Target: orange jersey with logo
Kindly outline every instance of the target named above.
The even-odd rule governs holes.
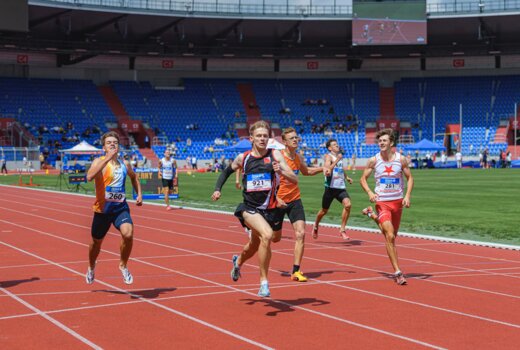
[[[122,160],[118,159],[118,165],[116,166],[111,162],[108,163],[102,171],[102,178],[96,177],[95,182],[96,196],[96,200],[93,206],[94,212],[101,213],[111,213],[116,212],[127,207],[125,188],[125,183],[127,174],[127,170],[126,166]]]
[[[300,199],[300,190],[297,183],[295,184],[289,181],[282,175],[281,176],[280,184],[278,192],[278,197],[287,203]],[[285,160],[289,167],[297,176],[299,175],[301,163],[300,162],[300,158],[297,154],[294,159],[289,158],[285,153],[286,152],[281,152]]]

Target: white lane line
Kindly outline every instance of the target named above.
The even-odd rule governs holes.
[[[20,298],[14,294],[5,289],[0,286],[0,291],[1,291],[31,310],[36,314],[42,317],[50,322],[62,330],[71,335],[78,340],[94,349],[102,349],[102,348],[79,334],[73,330],[57,320],[47,314],[36,307]],[[4,242],[0,242],[1,244],[5,244]]]
[[[444,348],[415,339],[380,329],[356,322],[341,318],[335,316],[285,302],[274,299],[270,299],[274,302],[300,310],[304,311],[327,318],[354,326],[403,340],[416,344],[435,349],[444,349]],[[210,280],[171,269],[145,261],[135,259],[131,259],[147,265],[163,270],[177,273],[181,275],[224,287],[251,296],[257,297],[256,294],[242,290]],[[86,244],[78,242],[42,231],[14,223],[10,223],[4,220],[0,220],[1,222],[23,228],[27,230],[83,246],[87,246]],[[27,254],[33,256],[74,273],[83,276],[83,274],[67,267],[53,262],[49,260],[18,248],[14,247],[12,248],[22,251]],[[181,315],[191,319],[191,316],[180,312],[149,300],[144,299],[143,301]],[[138,298],[143,298],[128,292],[102,281],[96,280],[96,282]],[[106,251],[106,253],[117,255],[116,253]],[[0,244],[8,245],[5,243],[0,241]],[[239,337],[231,333],[230,336]],[[195,318],[193,320],[199,320]]]
[[[319,283],[336,286],[342,288],[357,291],[376,296],[393,300],[400,301],[415,305],[420,306],[426,307],[450,313],[480,320],[502,325],[506,326],[520,329],[520,325],[508,322],[492,319],[476,315],[466,313],[458,311],[435,306],[405,299],[400,298],[387,295],[375,292],[368,291],[353,287],[346,286],[331,282],[325,281],[319,281]]]
[[[417,247],[410,247],[405,244],[399,246],[409,249],[429,251],[441,254],[445,254],[481,258],[483,257],[479,255],[452,252],[443,250],[430,249]],[[194,224],[192,220],[199,217],[196,215],[182,214],[176,214],[176,217],[186,217],[191,222],[182,222],[182,225],[197,227],[204,227],[199,224]],[[379,233],[378,230],[369,229],[361,227],[349,227],[349,229],[355,229],[364,232]],[[364,239],[363,242],[375,244],[375,246],[384,246],[384,244],[379,241]],[[84,209],[84,206],[69,202],[66,204],[67,208],[74,207],[80,209]],[[205,218],[205,221],[212,221],[229,224],[228,220]],[[214,230],[231,232],[236,233],[236,231],[225,228],[206,227]],[[443,244],[453,244],[452,239],[447,238],[444,240],[431,239],[434,241],[439,241]],[[170,220],[159,218],[154,218],[154,221],[171,223]],[[219,214],[231,215],[227,212],[209,210],[208,212],[213,212]],[[520,261],[502,259],[498,259],[505,262],[510,262],[520,264]],[[44,208],[52,210],[59,210],[57,209],[49,208],[46,206],[39,206],[35,204],[30,205],[40,208]],[[137,215],[133,215],[137,218],[149,219],[149,216]],[[47,202],[48,198],[32,198],[39,201]],[[418,238],[424,240],[426,236],[422,235],[410,234],[418,236],[412,238]],[[336,227],[339,225],[327,224],[322,224],[322,226],[329,227]],[[520,246],[508,246],[508,249],[513,249],[518,248],[520,251]],[[144,209],[140,209],[152,213],[157,214],[157,211]],[[348,247],[353,251],[359,251],[354,247]],[[195,208],[194,211],[208,211]],[[333,237],[336,238],[336,236],[328,235],[324,234],[323,236]],[[492,243],[480,242],[487,246]],[[364,244],[363,248],[372,247]],[[14,203],[25,204],[25,203],[13,201]],[[153,205],[160,205],[155,203],[146,203]],[[315,244],[307,242],[307,246]],[[10,195],[14,199],[20,198]],[[60,205],[63,203],[59,202],[56,204]],[[402,237],[407,235],[400,234]],[[60,193],[54,193],[59,196]],[[309,225],[312,223],[308,222],[306,223]],[[65,198],[69,198],[66,195]]]
[[[176,231],[137,224],[134,226],[162,232],[171,233],[182,236],[220,243],[230,245],[243,247],[243,245],[217,239],[210,238],[198,235],[188,234]],[[315,246],[338,250],[353,252],[360,254],[382,257],[386,258],[386,255],[377,253],[371,253],[343,247],[333,246],[322,244],[313,243],[312,245]],[[467,268],[421,260],[408,258],[401,258],[402,261],[411,261],[417,263],[425,263],[438,266],[454,268],[458,268],[462,270],[474,272],[480,272],[481,270]],[[24,213],[25,214],[40,218],[70,225],[78,227],[85,228],[85,226],[70,223],[34,214]],[[49,210],[61,212],[83,217],[89,217],[91,216],[70,211],[47,208]],[[350,264],[344,264],[344,266],[354,267],[360,269],[374,272],[381,272],[380,270],[376,270]],[[499,275],[516,279],[520,278],[514,275],[493,273],[488,273],[491,275]],[[229,231],[226,229],[217,229],[213,227],[205,226],[198,224],[197,227],[223,231]],[[157,243],[144,240],[139,240],[141,241],[156,245],[170,247],[166,245],[161,245]],[[3,209],[19,213],[23,212],[16,210],[6,207],[3,208]],[[325,261],[320,259],[315,259],[310,257],[306,257],[306,260],[310,260]],[[14,202],[20,204],[36,206],[37,205],[19,202]],[[282,253],[280,254],[292,255],[288,253]],[[278,250],[273,250],[273,252],[278,252]],[[338,264],[334,262],[327,261],[328,262]],[[140,217],[137,214],[136,217]]]
[[[190,237],[194,237],[207,240],[214,241],[221,243],[233,244],[234,243],[224,242],[220,240],[203,237],[195,236],[188,234],[178,233],[175,231],[166,230],[140,225],[135,226],[141,226],[149,229],[166,232],[173,232],[173,233]],[[468,290],[497,295],[501,295],[499,291],[498,292],[480,289],[471,289],[465,286],[451,283],[444,285]],[[431,264],[453,268],[456,268],[470,272],[476,272],[481,273],[481,270],[470,269],[466,268],[442,264],[427,262]],[[367,270],[373,272],[378,272],[380,271],[349,264],[342,264],[340,265],[352,267],[363,270]],[[135,239],[138,241],[147,242],[146,243],[172,249],[171,246],[139,239]],[[328,262],[332,264],[339,264],[334,262],[321,259],[317,259],[306,256],[306,260],[314,260],[322,262]],[[519,276],[512,276],[508,274],[497,274],[489,271],[488,275],[494,275],[505,276],[513,278],[519,278]],[[190,250],[186,250],[178,248],[172,248],[191,254],[198,254]],[[42,217],[34,214],[30,214],[44,219],[64,223],[63,221]],[[215,259],[218,257],[207,254],[198,253],[199,256],[204,256]],[[378,256],[382,256],[384,255],[365,252],[357,252],[360,253]],[[85,228],[85,226],[68,223],[70,225]],[[81,216],[87,216],[73,212],[68,212],[68,213]],[[331,249],[339,249],[343,250],[345,248],[329,247]],[[292,255],[291,253],[281,253],[279,254]],[[218,259],[227,261],[227,259],[219,258]],[[412,260],[421,262],[420,260]],[[503,295],[501,296],[509,296],[507,295]],[[14,210],[12,211],[19,212]]]
[[[488,293],[497,295],[510,297],[517,298],[517,296],[507,294],[498,292],[480,289],[468,287],[461,285],[445,283],[445,285],[484,293]],[[480,272],[484,270],[469,269],[461,267],[456,267],[450,265],[431,263],[433,262],[428,262],[428,263],[437,265],[457,268],[465,270],[469,272]],[[196,237],[188,234],[178,233],[174,231],[165,230],[139,225],[146,228],[161,231],[170,232],[191,237]],[[161,247],[172,248],[171,246],[143,240],[142,241],[151,244],[161,246]],[[348,266],[371,271],[378,271],[371,269],[365,268],[353,265],[346,265]],[[516,278],[518,277],[504,274],[500,274],[488,273],[492,275],[506,276]],[[364,252],[361,253],[372,255],[381,256],[384,256],[380,254],[376,254]],[[215,258],[217,258],[213,256],[208,254],[199,254],[200,255]],[[222,243],[229,243],[214,239],[209,239],[207,240],[216,241]],[[72,212],[68,212],[72,214],[84,216],[84,215]],[[328,247],[334,249],[343,249],[336,247]],[[192,251],[182,250],[187,252],[194,253]],[[49,219],[55,221],[62,222],[58,220]],[[307,258],[313,260],[317,260],[319,259]],[[418,260],[409,259],[409,260],[418,261]],[[80,224],[76,226],[82,227]],[[173,249],[179,249],[178,247]],[[425,280],[431,282],[431,281]]]
[[[241,245],[222,241],[217,239],[213,239],[205,237],[196,236],[189,234],[180,233],[176,231],[167,230],[141,225],[135,225],[137,226],[162,232],[173,233],[178,235],[201,239],[220,243],[231,244],[235,246],[243,246]],[[362,267],[350,264],[341,264],[331,261],[326,261],[322,259],[317,259],[310,257],[306,257],[306,260],[313,260],[346,266],[369,271],[374,272],[381,272],[378,270]],[[426,262],[426,263],[440,266],[454,268],[470,272],[476,272],[480,273],[485,270],[479,270],[431,262]],[[45,217],[33,214],[29,214],[43,219],[55,221],[63,224],[64,223],[78,227],[85,228],[84,226]],[[135,240],[171,249],[171,246],[139,239]],[[493,275],[504,276],[514,278],[518,278],[520,277],[509,274],[488,272],[489,275]],[[375,253],[362,252],[351,250],[360,254],[364,254],[382,257],[386,257],[384,255]],[[344,247],[327,246],[323,245],[329,249],[334,249],[345,250]],[[213,258],[218,258],[209,254],[204,254],[198,253],[198,255]],[[87,216],[85,215],[61,210],[61,212],[65,212],[79,216]],[[173,248],[192,254],[195,253],[190,250],[186,250],[178,248]],[[402,260],[410,260],[416,262],[425,263],[420,260],[402,258]],[[449,285],[453,287],[466,288],[463,285],[451,284]],[[278,253],[288,255],[293,255],[289,253],[281,253],[276,250],[274,251]],[[494,293],[494,291],[488,291],[480,290],[483,292]],[[16,212],[20,212],[13,209],[3,208]],[[219,258],[223,261],[228,259]],[[49,210],[57,210],[51,208]]]
[[[96,282],[105,286],[113,289],[124,294],[126,294],[134,298],[142,300],[144,302],[160,308],[169,312],[188,319],[195,322],[227,335],[263,349],[272,349],[271,347],[242,336],[192,316],[185,313],[150,300],[146,299],[141,296],[127,291],[118,287],[96,279]],[[83,276],[83,273],[47,259],[36,254],[31,253],[27,251],[4,242],[0,241],[0,244],[4,245],[13,249],[61,268],[78,275]],[[66,239],[67,241],[84,246],[88,245],[81,243]],[[16,226],[21,226],[19,225],[13,224]],[[5,222],[4,220],[0,220],[0,221]],[[30,229],[36,231],[36,230]]]

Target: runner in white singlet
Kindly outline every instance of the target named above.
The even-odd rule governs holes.
[[[354,182],[347,174],[347,167],[343,160],[338,143],[335,139],[329,139],[326,144],[329,153],[325,155],[323,168],[325,177],[325,187],[322,199],[322,206],[317,214],[313,228],[313,238],[317,239],[319,225],[322,219],[327,213],[334,198],[341,203],[343,207],[342,214],[342,218],[340,228],[340,235],[345,240],[351,239],[346,232],[346,225],[350,214],[351,204],[350,198],[346,188],[345,179],[350,185]]]
[[[177,165],[175,160],[171,156],[171,151],[167,148],[164,153],[164,157],[159,161],[159,176],[162,180],[162,193],[163,191],[166,206],[166,210],[172,210],[169,204],[169,195],[173,193],[174,186],[178,178],[177,175]]]
[[[400,224],[401,216],[403,207],[410,207],[410,198],[414,183],[406,158],[393,150],[395,143],[395,137],[392,129],[384,129],[379,131],[376,136],[381,151],[369,160],[359,182],[368,195],[371,202],[376,203],[376,210],[378,214],[374,213],[371,207],[365,208],[362,213],[374,220],[379,226],[386,239],[386,249],[394,271],[393,277],[399,285],[403,285],[407,283],[405,278],[399,267],[397,250],[395,244],[395,239],[397,235]],[[374,192],[369,188],[367,180],[373,171],[376,183]],[[407,186],[406,193],[404,193],[403,173],[407,180]]]

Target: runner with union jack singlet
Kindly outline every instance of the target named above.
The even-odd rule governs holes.
[[[386,243],[386,249],[394,271],[393,277],[398,285],[403,285],[407,283],[405,278],[399,266],[398,257],[395,241],[400,224],[403,207],[410,207],[410,199],[414,184],[414,180],[405,157],[393,150],[395,143],[395,135],[393,130],[388,128],[381,130],[375,135],[381,152],[370,158],[362,175],[360,181],[362,187],[368,195],[371,202],[376,204],[376,208],[377,214],[374,213],[371,207],[364,209],[363,214],[374,220],[378,225],[385,237]],[[375,190],[373,193],[367,184],[367,179],[372,173],[374,171],[375,183]],[[403,173],[407,180],[406,193],[404,193]]]

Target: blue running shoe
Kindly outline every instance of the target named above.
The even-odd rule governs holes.
[[[258,296],[263,297],[270,297],[270,292],[268,283],[261,283],[260,288],[258,294]]]
[[[240,268],[240,267],[237,262],[238,260],[238,255],[234,255],[232,258],[232,261],[233,267],[231,271],[231,276],[232,280],[236,282],[241,277]]]

